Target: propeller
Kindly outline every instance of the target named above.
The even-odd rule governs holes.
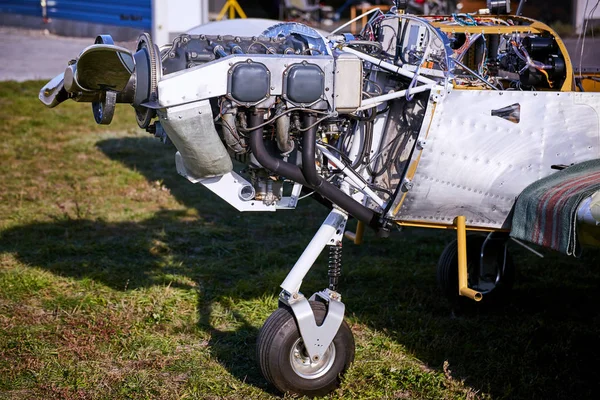
[[[149,120],[155,115],[154,110],[149,110],[140,105],[150,100],[155,102],[157,95],[156,90],[157,72],[160,68],[160,59],[157,55],[158,49],[152,43],[149,34],[142,34],[138,40],[137,50],[135,54],[123,47],[117,46],[110,35],[101,35],[97,37],[94,44],[84,49],[75,60],[71,60],[64,73],[55,77],[42,88],[39,94],[39,99],[48,107],[52,108],[70,98],[79,102],[91,102],[95,120],[99,124],[109,124],[112,120],[116,103],[133,103],[139,116],[138,123],[149,124]]]

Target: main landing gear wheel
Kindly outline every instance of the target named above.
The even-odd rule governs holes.
[[[318,361],[312,363],[306,351],[295,319],[292,311],[289,307],[285,306],[276,310],[266,321],[259,333],[257,341],[257,356],[263,376],[281,392],[310,396],[319,396],[327,394],[336,389],[340,384],[343,373],[348,369],[354,358],[355,346],[353,335],[345,320],[341,325],[334,339],[322,358]],[[325,304],[312,300],[310,304],[316,319],[317,325],[322,323],[327,312]]]
[[[467,262],[468,284],[470,288],[482,293],[483,297],[481,304],[499,304],[506,300],[506,296],[510,291],[514,282],[515,268],[512,258],[505,247],[506,241],[497,238],[489,241],[485,246],[484,258],[484,266],[481,268],[481,255],[486,237],[479,235],[467,235]],[[466,303],[475,303],[471,300],[458,295],[458,254],[457,241],[455,240],[447,245],[439,259],[437,266],[437,281],[444,295],[454,304],[466,305]]]

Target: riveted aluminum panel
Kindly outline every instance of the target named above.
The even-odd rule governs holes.
[[[465,215],[469,226],[496,229],[509,227],[510,221],[508,217],[516,198],[527,185],[552,173],[551,165],[575,163],[600,157],[600,94],[590,93],[496,91],[465,91],[455,90],[450,92],[436,108],[428,134],[410,189],[398,210],[400,196],[388,217],[404,221],[443,224],[451,224],[456,216]],[[493,117],[492,112],[518,104],[520,109],[519,118]]]
[[[150,30],[151,26],[152,4],[151,0],[105,0],[101,1],[89,0],[48,0],[48,17],[53,18],[88,22]]]
[[[25,15],[42,17],[42,9],[40,0],[0,0],[0,13],[5,13]]]

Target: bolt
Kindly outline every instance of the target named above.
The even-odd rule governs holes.
[[[298,297],[298,294],[296,293],[295,293],[291,296],[295,299],[299,298]]]
[[[320,357],[317,355],[316,354],[313,358],[313,361],[317,362],[318,360],[319,362]]]

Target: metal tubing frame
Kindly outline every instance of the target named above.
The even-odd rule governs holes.
[[[395,65],[374,57],[348,47],[341,47],[341,51],[353,54],[362,59],[391,72],[396,73],[403,76],[407,78],[413,78],[414,73],[406,70],[401,66]],[[418,75],[417,80],[422,83],[430,85],[433,85],[437,83],[434,80]]]
[[[350,169],[345,163],[330,152],[325,146],[317,145],[317,147],[323,154],[326,157],[336,165],[347,178],[354,187],[368,196],[380,207],[384,209],[386,205],[385,201],[378,196],[373,190],[369,188],[367,184],[362,181],[355,172]]]
[[[361,100],[361,106],[355,111],[361,111],[375,107],[379,106],[384,102],[390,100],[407,96],[409,94],[415,94],[424,92],[432,89],[436,86],[433,84],[426,84],[412,88],[390,93],[383,95],[367,99]]]

